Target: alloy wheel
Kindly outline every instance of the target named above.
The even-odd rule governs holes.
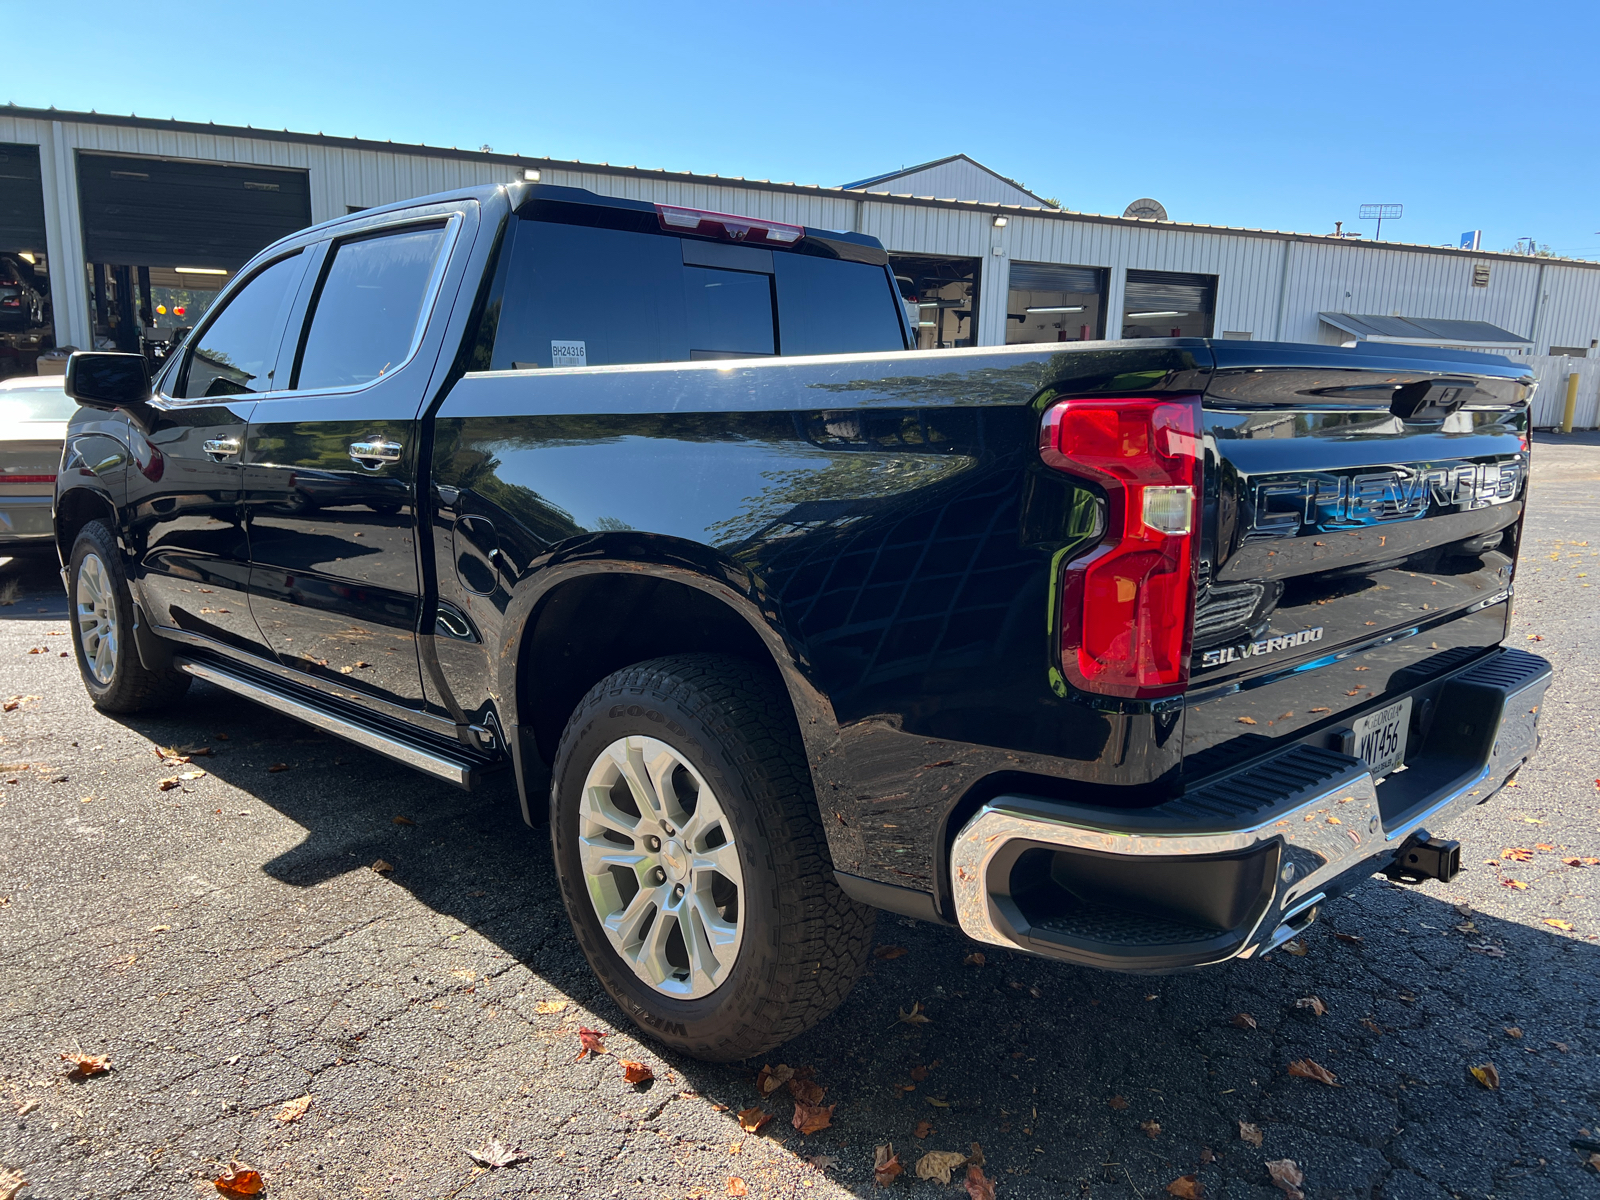
[[[79,639],[85,661],[94,680],[103,687],[113,682],[119,633],[114,592],[109,572],[99,556],[91,552],[85,555],[79,565],[76,590],[76,617]]]

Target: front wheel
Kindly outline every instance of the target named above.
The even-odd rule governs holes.
[[[694,1057],[716,1061],[740,1060],[785,1042],[827,1016],[845,997],[866,964],[874,915],[838,889],[793,715],[781,686],[741,659],[697,654],[651,660],[616,672],[594,687],[574,713],[561,740],[553,773],[551,834],[563,897],[581,948],[609,994],[634,1021],[663,1041]]]
[[[189,688],[190,676],[177,670],[148,671],[140,661],[133,644],[134,608],[115,538],[108,525],[96,520],[85,526],[75,541],[69,561],[68,590],[72,614],[72,638],[82,678],[94,707],[108,712],[129,713],[159,708],[180,698]]]

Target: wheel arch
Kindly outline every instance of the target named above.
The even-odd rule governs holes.
[[[72,554],[72,547],[83,528],[92,521],[104,519],[115,534],[118,530],[118,514],[114,502],[102,491],[89,487],[75,487],[57,496],[53,516],[58,555],[64,567]]]

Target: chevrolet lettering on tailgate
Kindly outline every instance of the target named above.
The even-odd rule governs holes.
[[[1426,515],[1431,506],[1464,511],[1508,502],[1516,497],[1522,466],[1518,458],[1500,461],[1405,465],[1352,475],[1300,474],[1290,477],[1278,476],[1258,481],[1253,488],[1253,531],[1265,535],[1292,536],[1304,525],[1326,528],[1410,519]]]

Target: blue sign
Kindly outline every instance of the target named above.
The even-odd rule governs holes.
[[[1460,236],[1460,248],[1471,250],[1480,250],[1482,231],[1478,230],[1463,232]]]

